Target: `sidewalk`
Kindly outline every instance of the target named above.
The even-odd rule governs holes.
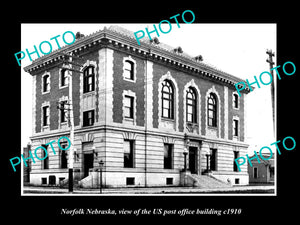
[[[217,194],[244,194],[242,193],[249,194],[274,194],[275,186],[233,186],[235,187],[221,188],[206,189],[202,189],[195,187],[152,187],[146,188],[142,187],[138,188],[106,188],[102,189],[102,195],[134,195],[139,194],[143,195],[160,194]],[[66,188],[52,187],[25,186],[23,189],[24,195],[29,194],[70,194]],[[100,195],[100,189],[90,189],[74,188],[73,194],[81,194],[79,195],[89,194]]]

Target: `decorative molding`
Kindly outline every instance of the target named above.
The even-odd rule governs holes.
[[[91,92],[85,93],[83,93],[83,73],[80,73],[80,89],[79,87],[80,93],[80,105],[79,109],[80,109],[79,121],[79,126],[82,127],[83,125],[83,112],[88,109],[86,109],[82,106],[87,105],[86,101],[89,101],[91,98],[96,99],[95,96],[93,97],[90,95],[96,95],[97,86],[96,86],[98,78],[98,77],[97,73],[98,69],[96,61],[86,60],[86,61],[82,66],[80,69],[81,72],[83,72],[87,67],[92,66],[94,67],[95,79],[95,90]],[[95,122],[98,120],[97,109],[98,106],[94,104],[94,107],[90,107],[90,110],[95,109]]]
[[[207,136],[211,136],[215,138],[220,138],[221,134],[221,114],[222,110],[221,105],[221,100],[220,96],[215,87],[215,85],[211,85],[213,86],[206,92],[205,101],[205,128],[206,132],[205,135]],[[207,115],[208,107],[207,100],[210,93],[214,93],[217,97],[217,127],[209,127],[208,124],[208,113]]]
[[[126,140],[136,140],[136,138],[137,134],[132,132],[123,132],[122,135],[123,133],[123,138]]]
[[[40,120],[41,124],[41,132],[48,132],[50,131],[50,127],[51,115],[50,101],[44,101],[41,105],[41,122]],[[49,106],[49,124],[47,126],[43,126],[43,120],[44,122],[43,113],[43,107],[46,107],[44,106]]]
[[[158,128],[163,129],[172,129],[176,131],[180,130],[179,129],[179,122],[178,124],[179,118],[179,109],[178,111],[179,105],[178,107],[179,101],[178,86],[176,81],[171,75],[170,71],[169,70],[166,74],[162,75],[159,81],[158,86]],[[169,119],[164,120],[162,117],[162,84],[165,79],[166,81],[166,79],[170,80],[172,83],[174,87],[174,119],[172,120],[167,120]]]
[[[175,143],[175,139],[167,136],[163,136],[165,137],[162,137],[163,143],[174,144]]]
[[[136,60],[134,60],[131,56],[130,54],[128,57],[124,57],[123,60],[123,67],[122,69],[123,73],[122,75],[124,80],[127,81],[135,83],[137,78]],[[126,60],[132,62],[133,64],[133,80],[125,78],[125,62]]]
[[[233,91],[232,94],[232,108],[236,110],[239,110],[240,108],[240,99],[241,99],[238,94],[237,91]],[[235,108],[234,103],[234,94],[237,94],[238,96],[237,101],[238,99],[238,106],[239,107]]]
[[[137,98],[136,93],[130,90],[123,90],[122,97],[122,112],[123,124],[129,124],[136,125],[137,117],[136,119],[137,105]],[[133,119],[131,118],[125,118],[124,114],[125,108],[125,95],[128,96],[133,97],[134,100],[133,105]]]
[[[81,137],[81,142],[93,142],[94,140],[94,134],[92,133],[86,132],[88,133],[83,134]]]
[[[226,86],[224,86],[224,139],[227,140],[228,140],[228,131],[229,133],[228,127],[229,123],[228,118],[229,109],[228,108],[229,103],[228,92],[228,87]]]
[[[51,73],[46,70],[42,75],[41,78],[41,92],[42,96],[44,94],[50,93],[51,89]],[[49,90],[45,92],[43,91],[44,89],[44,76],[47,76],[45,75],[49,75]]]
[[[195,82],[193,78],[191,81],[187,83],[184,87],[183,94],[183,116],[184,132],[188,132],[193,133],[196,131],[197,134],[201,134],[201,95],[200,90],[198,86]],[[197,108],[196,117],[197,122],[198,123],[189,125],[190,124],[186,122],[186,110],[187,112],[186,105],[186,93],[189,87],[193,87],[195,89],[196,93],[196,100],[197,98],[196,106]]]
[[[153,128],[153,62],[146,60],[145,62],[146,72],[144,84],[145,85],[144,88],[145,92],[144,103],[146,119],[145,123],[147,128]]]
[[[233,139],[231,140],[235,141],[239,141],[240,139],[241,134],[240,132],[241,128],[240,130],[241,125],[240,124],[240,120],[239,116],[235,115],[234,115],[232,119],[232,135]],[[238,120],[238,136],[234,136],[234,131],[233,126],[234,128],[234,120]]]
[[[35,135],[36,133],[36,118],[37,114],[36,109],[36,90],[37,76],[33,76],[32,79],[32,135]]]

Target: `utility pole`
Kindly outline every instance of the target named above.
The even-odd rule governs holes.
[[[273,133],[275,137],[275,101],[274,97],[275,93],[274,88],[274,83],[275,81],[273,72],[272,68],[273,70],[273,66],[275,63],[273,61],[274,53],[271,49],[267,49],[266,54],[270,55],[269,56],[269,58],[265,61],[268,62],[270,66],[270,70],[273,80],[273,82],[271,82],[271,95],[272,109],[273,125]]]
[[[82,73],[81,71],[73,69],[72,65],[80,66],[81,67],[82,65],[74,63],[72,59],[74,58],[81,59],[83,58],[77,56],[73,56],[71,52],[70,54],[60,53],[64,56],[67,56],[67,60],[63,60],[63,63],[67,64],[67,66],[61,67],[66,70],[68,75],[69,81],[69,96],[68,103],[69,107],[68,112],[69,112],[69,116],[68,121],[69,119],[70,133],[70,137],[71,145],[69,151],[68,175],[69,179],[69,183],[68,187],[69,193],[73,193],[73,174],[74,154],[74,119],[73,110],[72,89],[73,84],[72,79],[72,72],[75,72]]]

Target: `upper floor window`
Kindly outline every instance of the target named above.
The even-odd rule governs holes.
[[[50,91],[50,76],[51,75],[48,74],[44,75],[42,79],[43,79],[43,88],[42,86],[43,92],[47,92]]]
[[[233,96],[233,107],[237,109],[239,108],[239,104],[238,100],[239,98],[237,93],[234,93]]]
[[[94,110],[91,110],[83,112],[83,126],[90,126],[94,124]]]
[[[187,110],[186,112],[187,122],[196,123],[197,121],[197,108],[196,110],[197,103],[196,94],[193,88],[190,87],[187,91],[186,100],[186,106]]]
[[[169,80],[164,80],[164,82],[162,84],[162,117],[172,119],[174,119],[174,90],[172,85]]]
[[[233,134],[234,136],[238,136],[238,121],[239,120],[235,119],[233,121]]]
[[[124,77],[125,79],[134,80],[134,63],[132,61],[126,60],[125,59],[124,72]]]
[[[45,106],[42,108],[43,118],[43,126],[48,126],[50,122],[50,110],[49,106]]]
[[[61,70],[60,79],[61,77],[60,82],[60,86],[63,87],[68,85],[68,79],[67,70],[65,69],[63,69]]]
[[[133,96],[129,96],[125,95],[124,108],[124,114],[125,118],[132,118],[133,120],[133,115],[134,113],[133,114],[134,107],[133,109],[134,105],[133,107],[134,102],[134,98]]]
[[[66,122],[67,122],[67,113],[68,113],[67,109],[68,105],[67,107],[67,101],[62,101],[60,104],[60,121],[61,123]]]
[[[208,125],[213,127],[217,127],[217,99],[215,95],[216,94],[210,93],[209,97],[208,98]]]
[[[85,93],[89,92],[94,91],[95,85],[95,80],[94,67],[92,66],[90,66],[86,68],[83,73],[83,93]]]

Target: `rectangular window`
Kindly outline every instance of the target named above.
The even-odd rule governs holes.
[[[61,87],[67,86],[68,85],[68,81],[67,70],[65,69],[64,68],[61,72]]]
[[[83,71],[84,75],[83,80],[83,93],[87,93],[93,91],[94,91],[95,87],[95,80],[94,67],[90,66],[88,67]]]
[[[164,144],[164,169],[172,169],[172,165],[173,145],[171,144]]]
[[[237,110],[238,106],[238,94],[234,93],[236,94],[233,94],[233,102],[234,108],[236,108]]]
[[[173,178],[166,178],[166,185],[173,185]]]
[[[67,120],[67,101],[62,101],[60,105],[60,119],[61,123],[66,122]]]
[[[236,162],[235,164],[235,159],[239,158],[239,152],[238,151],[234,151],[234,157],[233,164],[234,166],[233,170],[234,172],[238,172],[239,171]]]
[[[253,176],[256,180],[258,177],[258,169],[259,168],[255,167],[253,169]]]
[[[210,149],[211,153],[210,160],[210,168],[212,171],[216,171],[217,169],[217,149]]]
[[[43,112],[43,126],[47,126],[49,125],[50,117],[50,108],[49,106],[45,106],[42,108]]]
[[[133,168],[134,166],[134,162],[133,158],[134,159],[133,155],[134,141],[132,140],[124,140],[123,151],[124,149],[124,167],[127,168]]]
[[[49,169],[49,158],[48,153],[47,153],[42,149],[40,150],[42,155],[41,156],[42,160],[43,158],[42,163],[42,169]],[[49,146],[45,145],[40,145],[47,150],[47,147]]]
[[[124,76],[125,78],[130,80],[134,80],[134,74],[133,70],[134,66],[133,62],[132,62],[128,60],[125,61],[124,70]]]
[[[134,97],[125,95],[124,104],[124,114],[125,118],[133,118],[131,119],[135,118],[133,116],[133,111]]]
[[[41,178],[41,181],[42,185],[47,185],[47,178]]]
[[[235,136],[238,136],[238,120],[234,119],[233,122],[233,133],[234,131],[233,135]]]
[[[67,168],[68,164],[67,157],[67,152],[65,150],[61,150],[60,148],[60,168]],[[60,143],[61,148],[66,149],[67,147],[67,142],[64,142]]]
[[[83,112],[83,126],[92,126],[94,123],[94,110],[90,110],[90,111]]]
[[[135,183],[135,178],[133,177],[126,177],[126,185],[134,185]]]

